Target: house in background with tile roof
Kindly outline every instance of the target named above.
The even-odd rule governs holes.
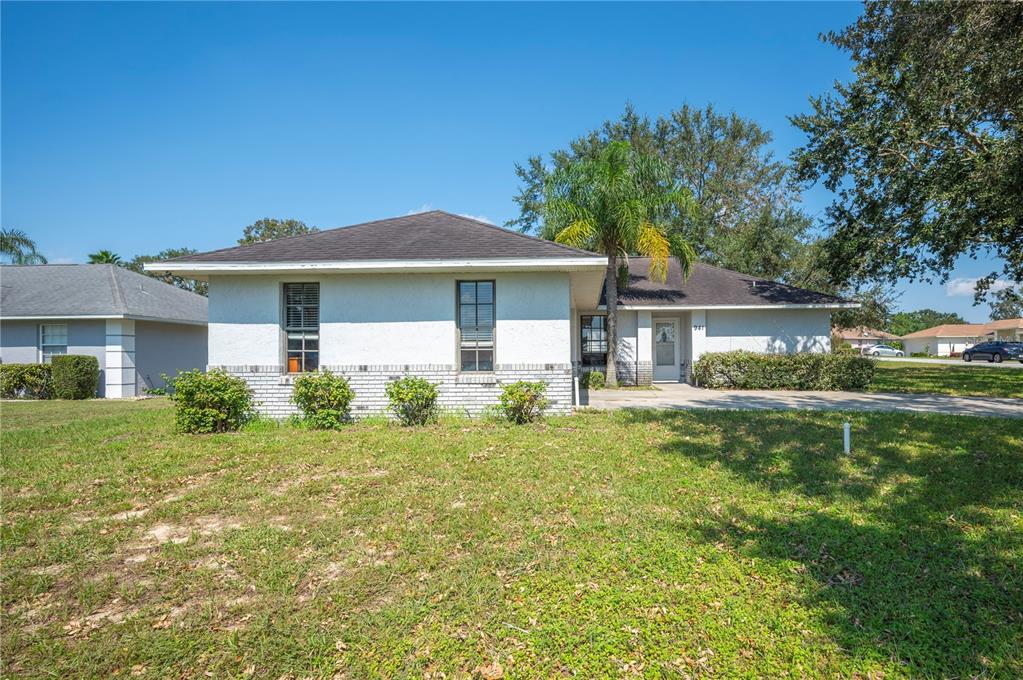
[[[1023,341],[1023,319],[1010,319],[977,324],[944,324],[904,335],[902,339],[906,353],[926,353],[939,356],[956,356],[966,349],[980,342],[996,340],[1018,342]]]
[[[135,397],[145,389],[165,386],[161,374],[175,375],[179,370],[205,369],[207,364],[207,298],[111,264],[67,265],[0,265],[0,363],[48,363],[54,354],[75,354],[96,356],[101,371],[98,397]]]
[[[899,336],[886,332],[864,326],[860,326],[855,328],[837,328],[832,331],[833,335],[843,341],[848,343],[855,349],[859,350],[865,347],[883,343],[890,340],[898,340]]]
[[[606,311],[603,298],[606,257],[438,210],[146,264],[146,268],[209,281],[209,364],[245,378],[265,414],[283,417],[295,411],[289,401],[295,375],[324,368],[347,375],[355,390],[354,413],[358,415],[386,410],[385,383],[406,374],[420,375],[438,384],[442,407],[476,414],[495,403],[503,385],[519,380],[545,380],[554,412],[569,412],[575,400],[574,379],[582,371],[603,368],[607,360]],[[687,380],[693,362],[704,353],[740,349],[762,352],[829,352],[831,310],[858,305],[838,298],[702,264],[683,282],[677,262],[670,263],[666,282],[650,281],[648,258],[629,258],[629,279],[619,296],[619,378],[629,384]]]

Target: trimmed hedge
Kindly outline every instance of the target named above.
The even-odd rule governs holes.
[[[80,400],[93,398],[97,396],[99,384],[99,365],[97,357],[82,355],[56,355],[51,358],[52,382],[52,396],[57,399]]]
[[[173,391],[170,397],[175,404],[175,423],[177,431],[188,433],[203,433],[224,432],[237,430],[255,415],[251,391],[244,380],[215,368],[207,373],[196,370],[181,372],[173,379]]]
[[[714,388],[795,390],[855,390],[867,388],[874,376],[876,362],[866,357],[821,353],[775,354],[761,354],[744,351],[703,354],[693,367],[693,376],[699,386]]]
[[[0,364],[0,398],[9,399],[49,399],[52,392],[52,375],[51,366],[47,364]]]
[[[590,371],[584,372],[583,371],[580,382],[580,386],[585,389],[598,390],[605,388],[605,376],[603,372],[595,370]]]

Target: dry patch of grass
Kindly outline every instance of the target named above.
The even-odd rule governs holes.
[[[334,434],[260,424],[243,433],[202,437],[175,435],[165,401],[78,409],[78,405],[3,404],[3,609],[2,654],[8,675],[28,677],[366,677],[529,677],[559,675],[1017,676],[1022,672],[1023,422],[889,414],[671,412],[592,413],[526,427],[456,420],[418,430],[367,422]],[[854,422],[854,455],[841,455],[841,422]]]

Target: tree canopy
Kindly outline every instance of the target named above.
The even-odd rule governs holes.
[[[238,241],[239,245],[243,245],[316,232],[320,230],[315,227],[310,227],[300,220],[290,219],[263,218],[244,228],[243,236]]]
[[[677,234],[690,243],[702,261],[754,275],[800,284],[806,273],[795,269],[813,264],[806,251],[811,238],[812,221],[794,206],[799,196],[788,180],[787,164],[774,158],[769,149],[771,134],[753,122],[734,113],[720,114],[711,105],[701,109],[685,105],[654,121],[640,115],[629,105],[621,116],[571,142],[566,148],[531,157],[515,167],[521,183],[515,199],[521,213],[507,224],[525,232],[542,233],[545,215],[545,184],[549,176],[577,160],[594,157],[615,140],[628,142],[635,153],[655,157],[665,164],[674,183],[692,196],[692,210],[668,216],[664,225],[669,234]]]
[[[893,314],[887,328],[888,332],[901,336],[921,330],[944,324],[963,324],[967,323],[960,315],[953,313],[941,312],[931,309],[923,309],[909,312],[898,312]]]
[[[836,83],[832,92],[810,100],[811,112],[794,116],[791,121],[809,136],[806,145],[793,152],[798,181],[822,184],[837,195],[827,210],[826,270],[835,286],[866,279],[894,282],[901,277],[927,280],[948,275],[960,255],[994,254],[1004,260],[1003,272],[1012,280],[1023,280],[1023,117],[1023,2],[908,2],[896,0],[870,0],[859,20],[844,30],[821,37],[851,55],[855,78],[848,84]],[[978,290],[981,297],[999,272],[982,278]]]
[[[100,250],[96,252],[88,254],[88,264],[122,264],[121,256],[109,250]]]
[[[42,254],[38,252],[36,243],[23,231],[16,229],[0,229],[0,256],[7,258],[13,264],[46,264],[47,260]]]
[[[1008,319],[1023,318],[1023,287],[1008,287],[993,293],[990,303],[991,311],[991,321]]]
[[[205,296],[208,291],[208,282],[195,280],[164,272],[152,272],[144,269],[144,263],[162,261],[173,258],[197,253],[197,250],[186,247],[165,249],[154,255],[137,255],[123,265],[128,269],[192,292]]]

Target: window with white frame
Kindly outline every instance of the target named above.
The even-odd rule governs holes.
[[[459,342],[459,363],[461,371],[472,372],[489,372],[494,370],[495,336],[495,300],[494,281],[458,281],[457,286],[457,299]]]
[[[41,358],[43,363],[51,363],[52,356],[57,355],[63,355],[67,354],[67,340],[68,336],[67,329],[67,324],[41,324],[39,330]]]
[[[283,293],[285,309],[284,314],[284,328],[286,339],[286,367],[288,373],[299,373],[319,370],[319,283],[285,283]]]

